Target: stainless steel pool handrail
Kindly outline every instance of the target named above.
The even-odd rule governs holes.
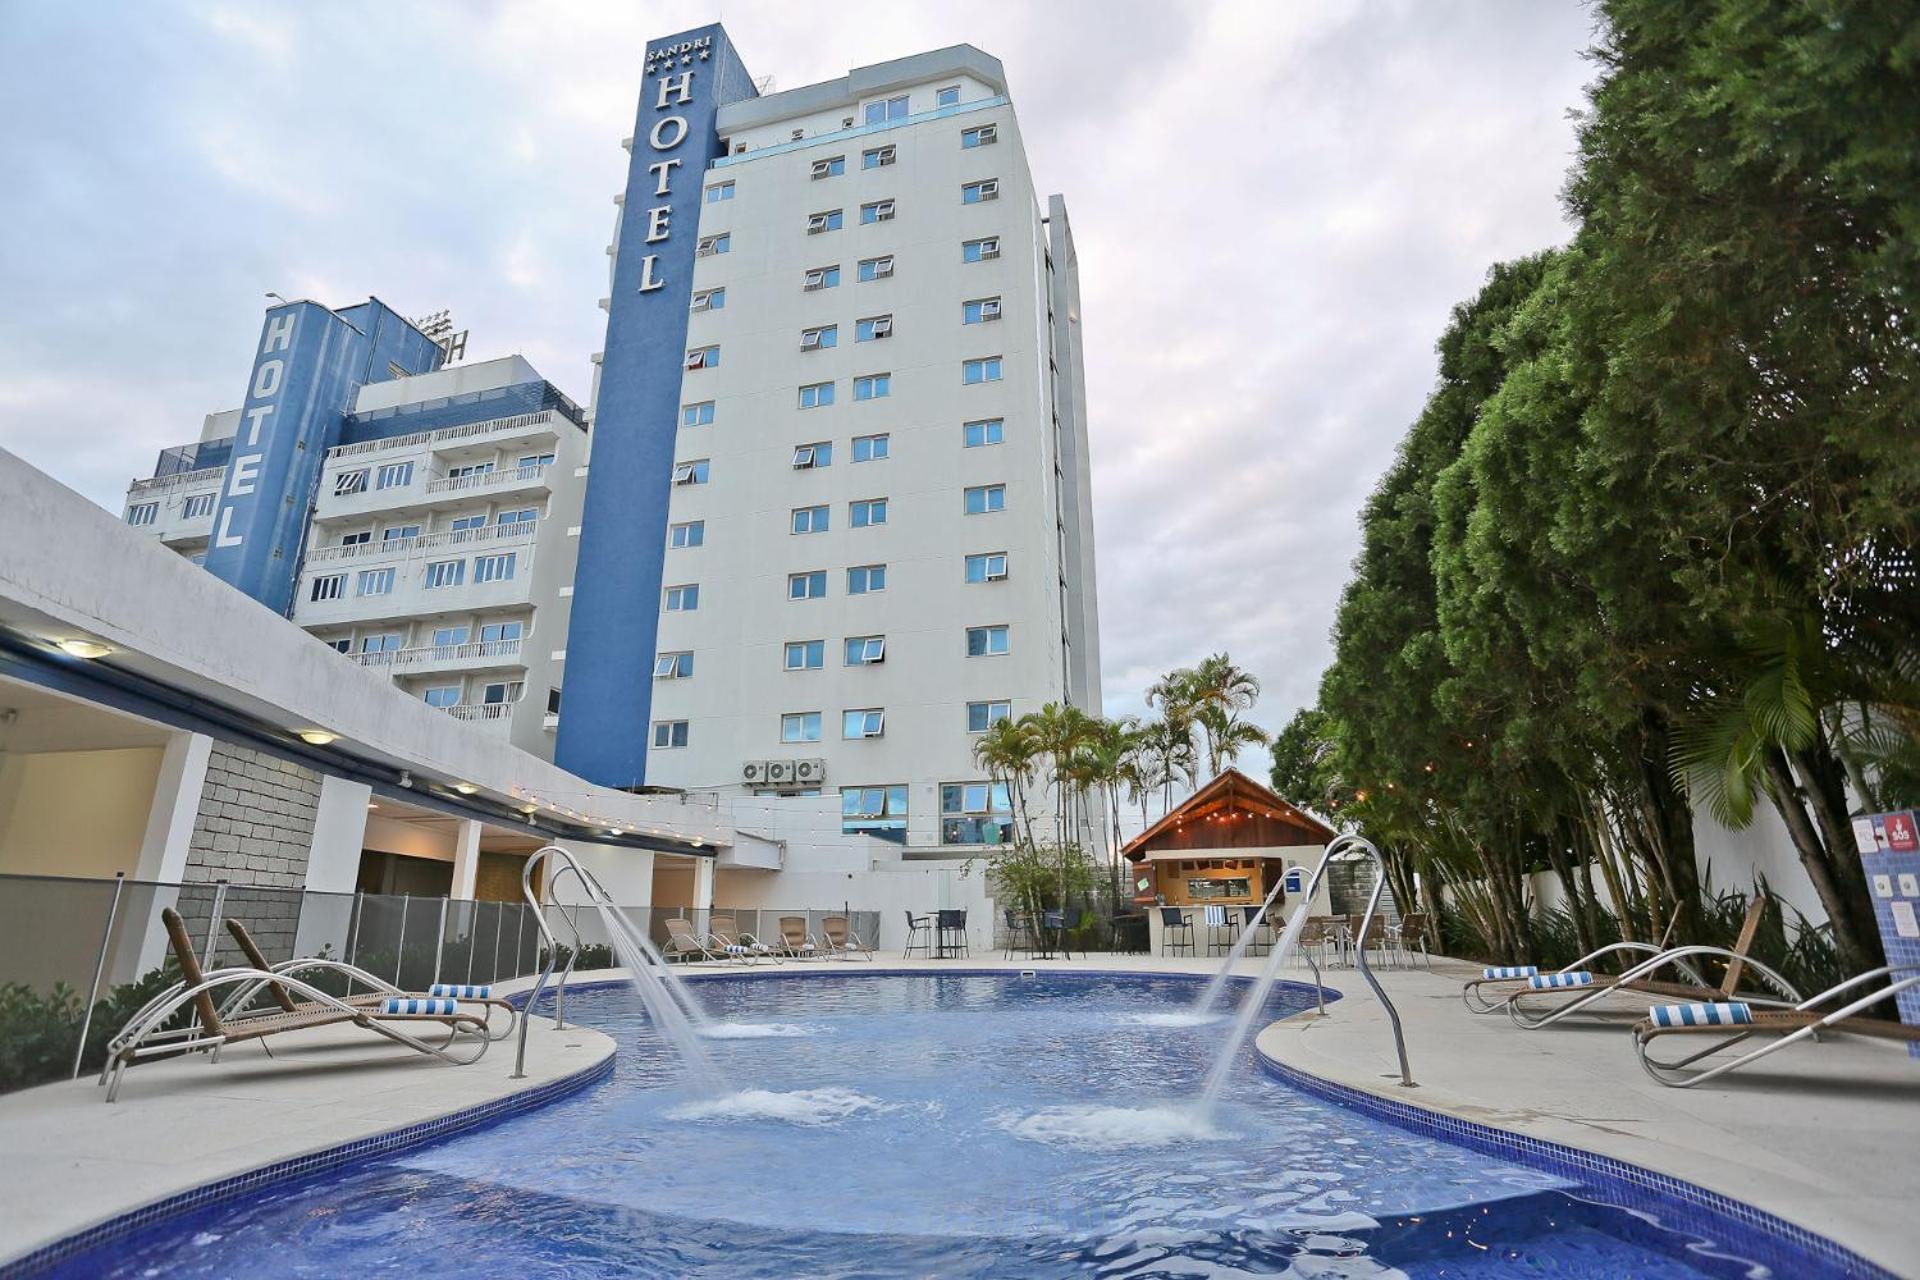
[[[1393,1033],[1400,1070],[1402,1087],[1416,1087],[1411,1075],[1400,1016],[1365,961],[1363,944],[1386,883],[1386,872],[1383,855],[1372,842],[1356,834],[1340,834],[1326,845],[1321,859],[1307,883],[1302,895],[1301,911],[1311,911],[1314,895],[1335,853],[1349,845],[1362,845],[1373,861],[1376,869],[1376,881],[1365,912],[1356,944],[1357,966],[1388,1015]],[[1314,965],[1317,989],[1318,965]],[[1324,1014],[1324,997],[1320,1008]]]
[[[522,880],[523,897],[533,909],[536,925],[547,948],[547,960],[521,1013],[514,1068],[511,1079],[524,1079],[527,1027],[537,1003],[557,965],[560,946],[547,920],[540,898],[544,895],[534,889],[534,872],[546,861],[556,858],[564,864],[545,882],[544,890],[550,892],[568,870],[572,871],[590,901],[598,905],[611,903],[611,898],[595,878],[582,867],[570,852],[558,845],[546,845],[529,857],[523,869]],[[584,943],[577,920],[567,904],[554,901],[572,934],[574,943],[555,990],[555,1030],[564,1029],[564,991]]]

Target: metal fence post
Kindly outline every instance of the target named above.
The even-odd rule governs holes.
[[[400,981],[404,959],[407,919],[410,902],[410,895],[404,894],[396,944],[396,964],[394,982],[397,987],[402,985]]]
[[[364,912],[363,891],[355,890],[346,963],[351,966],[357,958],[357,945]],[[351,995],[353,991],[353,978],[349,975],[347,985],[347,995]]]
[[[97,1001],[107,955],[125,883],[125,872],[116,872],[114,892],[103,931],[95,968],[85,1007],[74,1059],[72,1078],[77,1079],[80,1073],[94,1006]]]
[[[513,978],[521,975],[521,969],[523,950],[523,941],[526,909],[524,904],[517,904],[516,945],[513,964]]]
[[[493,950],[490,982],[497,981],[499,972],[499,948],[504,928],[504,904],[500,904],[496,916],[496,936]]]
[[[468,943],[469,960],[466,979],[467,984],[473,985],[473,968],[477,944],[477,900],[465,900],[468,902],[466,939]]]
[[[437,986],[441,980],[442,955],[444,943],[446,919],[450,900],[443,897],[440,902],[434,952],[434,965],[432,983]]]
[[[211,910],[207,938],[202,959],[202,967],[210,971],[213,967],[212,960],[217,947],[217,931],[222,918],[224,903],[228,888],[228,881],[220,878],[216,883],[215,895]]]

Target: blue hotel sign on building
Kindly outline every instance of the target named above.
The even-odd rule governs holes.
[[[720,106],[756,96],[751,78],[720,25],[713,24],[648,44],[617,242],[614,281],[594,416],[594,438],[572,605],[556,764],[603,786],[630,787],[644,783],[650,723],[651,671],[660,605],[670,483],[703,176],[722,145],[714,121]]]

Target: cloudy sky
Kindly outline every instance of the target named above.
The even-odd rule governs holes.
[[[1275,728],[1315,694],[1333,608],[1357,542],[1356,512],[1434,380],[1433,344],[1451,306],[1475,290],[1489,265],[1566,239],[1558,195],[1570,158],[1594,15],[1575,0],[1266,0],[1211,4],[1129,0],[648,3],[87,3],[0,1],[0,444],[114,510],[160,448],[197,438],[203,413],[238,404],[266,290],[347,304],[375,293],[410,315],[448,308],[472,334],[469,359],[517,351],[583,401],[604,325],[605,257],[647,39],[722,18],[753,73],[792,88],[920,49],[969,41],[1004,60],[1039,187],[1066,194],[1081,254],[1106,695],[1109,712],[1132,711],[1156,674],[1222,648],[1266,683],[1256,718]]]

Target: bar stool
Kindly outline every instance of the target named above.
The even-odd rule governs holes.
[[[909,908],[905,912],[908,931],[906,945],[903,950],[903,958],[907,958],[916,949],[931,957],[933,948],[932,927],[933,919],[931,915],[915,916]]]
[[[945,958],[957,955],[969,955],[966,920],[967,914],[966,909],[941,909],[936,914],[935,926],[938,956]]]
[[[1231,950],[1234,938],[1234,924],[1228,908],[1223,905],[1214,904],[1203,907],[1204,919],[1208,934],[1208,955],[1217,955]],[[1225,937],[1220,936],[1224,930]]]
[[[1192,915],[1174,907],[1161,907],[1163,929],[1163,955],[1172,954],[1183,949],[1188,955],[1194,952]]]
[[[1243,929],[1256,932],[1255,937],[1248,942],[1247,955],[1264,955],[1270,952],[1273,934],[1271,929],[1261,917],[1262,906],[1254,905],[1247,905],[1242,908],[1244,924]],[[1257,930],[1262,928],[1267,929],[1268,940],[1264,943],[1259,940]]]

